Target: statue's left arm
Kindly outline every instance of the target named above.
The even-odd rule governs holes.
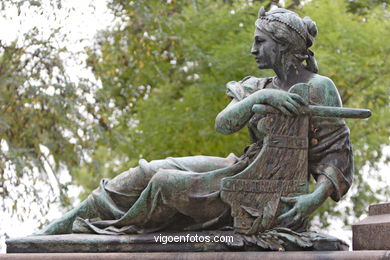
[[[292,223],[299,221],[302,217],[306,217],[322,205],[325,200],[330,196],[333,200],[338,201],[348,190],[351,185],[353,177],[353,163],[352,146],[349,139],[349,130],[342,118],[313,118],[310,120],[309,143],[309,172],[315,179],[317,183],[315,189],[312,193],[292,198],[282,198],[283,202],[292,204],[294,205],[292,209],[279,217],[279,222]],[[319,79],[313,80],[310,90],[310,104],[317,105],[341,107],[342,105],[337,89],[332,81],[326,77],[318,76]]]
[[[309,172],[317,181],[320,176],[326,177],[332,184],[332,191],[330,195],[333,200],[338,201],[348,190],[352,184],[353,176],[353,161],[352,146],[349,138],[350,132],[343,119],[339,118],[312,118],[310,124],[310,128],[309,140],[310,144],[309,149]],[[320,83],[312,87],[310,95],[310,102],[314,105],[320,105],[341,107],[342,103],[336,87],[330,79],[323,77]]]

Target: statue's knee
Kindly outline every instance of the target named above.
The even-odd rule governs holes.
[[[141,159],[139,162],[139,166],[146,175],[151,176],[152,176],[161,169],[170,169],[173,167],[166,161],[168,160],[153,160],[149,162],[144,159]]]
[[[165,186],[169,184],[169,171],[162,169],[158,171],[157,171],[151,179],[150,182],[151,185],[160,187]]]
[[[139,168],[142,172],[143,173],[147,175],[151,175],[152,170],[151,167],[150,163],[144,159],[140,159],[142,160],[139,160]]]

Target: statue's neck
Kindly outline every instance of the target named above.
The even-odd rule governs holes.
[[[276,81],[278,86],[282,89],[287,91],[290,87],[297,83],[302,83],[302,82],[306,83],[313,73],[309,72],[301,63],[296,63],[290,62],[287,64],[281,64],[275,67],[274,70],[276,74],[277,78]]]

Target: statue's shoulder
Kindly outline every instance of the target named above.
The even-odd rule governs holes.
[[[254,92],[264,88],[264,87],[272,81],[272,78],[259,78],[251,76],[248,76],[239,81],[231,81],[227,83],[226,88],[227,95],[232,98],[234,98],[238,100],[242,100],[243,99]]]
[[[328,77],[316,74],[309,80],[308,84],[310,85],[310,103],[317,105],[335,106],[340,107],[342,106],[342,102],[338,91],[336,86],[332,80]]]

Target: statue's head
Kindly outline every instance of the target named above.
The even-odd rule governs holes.
[[[312,45],[317,34],[317,25],[309,17],[301,18],[294,12],[284,9],[278,8],[267,12],[261,7],[258,18],[255,23],[256,26],[254,43],[252,48],[252,52],[256,57],[259,68],[272,68],[278,63],[301,63],[306,60],[308,70],[317,73],[317,68],[313,52],[309,50]]]

